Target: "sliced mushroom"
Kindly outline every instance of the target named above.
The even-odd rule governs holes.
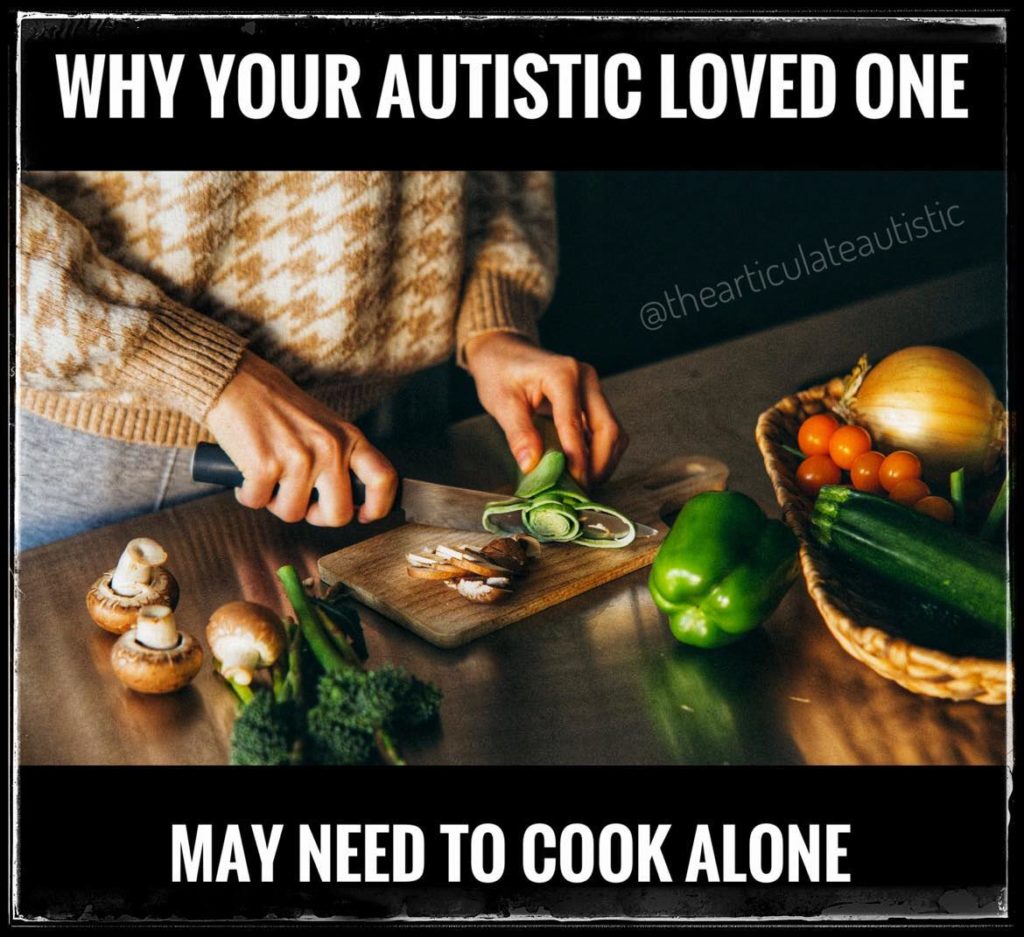
[[[533,537],[496,538],[480,549],[471,545],[461,545],[457,548],[441,545],[435,548],[407,554],[407,573],[413,578],[443,580],[446,586],[458,592],[470,601],[490,604],[512,593],[513,577],[525,575],[529,558],[539,552],[540,544]]]
[[[138,538],[129,542],[119,560],[116,568],[105,573],[91,586],[86,599],[89,615],[99,627],[116,634],[124,634],[135,625],[140,609],[150,605],[164,605],[174,609],[179,599],[179,587],[173,575],[161,565],[167,561],[166,552],[157,542],[148,538]]]
[[[457,577],[465,571],[453,565],[439,563],[429,567],[421,567],[407,566],[407,571],[408,575],[414,578],[433,580],[445,580],[453,577]]]
[[[510,561],[503,561],[495,557],[486,555],[481,549],[466,545],[462,545],[459,549],[466,555],[469,560],[479,564],[484,567],[493,567],[503,575],[513,575],[520,576],[526,573],[526,563],[514,569]]]
[[[473,602],[489,604],[500,600],[511,594],[511,590],[491,584],[486,580],[469,577],[465,577],[456,581],[454,588],[465,598]]]
[[[414,578],[436,580],[442,580],[457,576],[462,572],[460,568],[443,561],[435,553],[407,553],[407,574]]]
[[[225,678],[243,686],[250,684],[255,670],[271,666],[286,648],[286,637],[279,616],[267,607],[247,601],[234,601],[221,606],[213,613],[206,627],[206,637],[213,655],[220,663],[220,671]]]
[[[485,559],[497,564],[514,573],[520,574],[525,572],[529,559],[525,544],[513,538],[498,538],[493,540],[480,549],[480,553]]]
[[[203,654],[200,644],[192,635],[177,630],[172,609],[167,606],[152,605],[142,607],[138,612],[136,626],[121,636],[115,643],[111,652],[111,664],[115,674],[122,683],[138,692],[150,694],[171,693],[187,685],[202,668]]]
[[[502,576],[490,577],[484,580],[486,584],[493,587],[511,590],[511,586],[512,582],[511,578]]]
[[[407,564],[411,567],[418,568],[432,568],[439,564],[439,559],[431,553],[410,553],[406,555]]]
[[[497,575],[507,574],[508,570],[484,558],[476,559],[464,551],[441,545],[436,548],[435,554],[450,563],[450,564],[477,575],[485,577]]]

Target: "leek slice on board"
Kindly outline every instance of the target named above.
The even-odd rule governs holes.
[[[482,516],[483,527],[491,533],[504,533],[511,527],[519,527],[542,542],[570,542],[593,548],[620,548],[632,543],[636,535],[636,527],[628,517],[613,509],[590,500],[567,472],[564,454],[556,450],[548,450],[536,467],[522,478],[513,498],[488,504]]]

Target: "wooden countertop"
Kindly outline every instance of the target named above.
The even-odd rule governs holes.
[[[372,666],[391,660],[440,685],[445,693],[440,729],[406,753],[411,763],[699,763],[926,764],[1005,763],[1006,710],[972,703],[950,703],[913,696],[849,658],[832,638],[799,583],[763,630],[729,648],[707,654],[677,645],[648,597],[642,570],[454,651],[440,651],[367,610],[363,617]],[[181,586],[179,624],[199,637],[213,608],[240,596],[285,610],[274,571],[286,562],[311,575],[318,557],[370,532],[285,525],[267,513],[245,510],[228,492],[27,551],[17,563],[16,668],[17,757],[25,764],[213,764],[226,762],[234,702],[207,664],[191,687],[171,697],[141,697],[122,688],[109,671],[111,636],[99,631],[85,615],[84,593],[133,536],[152,536],[164,545]],[[864,351],[876,357],[908,344],[939,342],[1000,320],[1006,310],[984,304],[1003,271],[983,268],[808,318],[616,376],[605,383],[611,400],[633,440],[619,472],[627,473],[681,452],[708,454],[729,463],[732,485],[778,513],[753,435],[758,413],[799,386],[846,371]],[[452,425],[440,438],[393,453],[401,470],[417,477],[481,488],[498,487],[513,477],[500,432],[487,417]],[[686,347],[686,319],[650,335],[669,352]],[[601,328],[640,328],[638,321],[607,317]]]

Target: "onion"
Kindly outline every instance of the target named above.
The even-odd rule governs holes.
[[[961,467],[972,477],[991,472],[1004,446],[1006,427],[1005,411],[986,376],[966,358],[950,350],[928,346],[915,346],[891,354],[869,370],[856,372],[836,410],[845,419],[869,429],[876,448],[885,452],[901,449],[910,450],[922,460],[925,477],[937,484],[948,483],[949,473]]]

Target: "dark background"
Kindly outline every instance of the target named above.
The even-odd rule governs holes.
[[[725,171],[568,171],[555,173],[561,259],[555,296],[540,325],[544,346],[591,363],[606,376],[744,334],[986,263],[1005,263],[1006,180],[1000,171]],[[691,292],[741,274],[745,263],[751,267],[792,260],[800,243],[807,252],[821,248],[822,237],[833,243],[878,231],[881,237],[891,215],[913,217],[938,201],[943,208],[959,204],[963,226],[754,294],[746,292],[736,301],[668,322],[656,332],[642,326],[639,308],[648,301],[661,301],[664,290]],[[451,405],[455,419],[480,412],[470,379],[453,368]],[[1000,336],[983,336],[969,343],[971,356],[985,370],[1001,368],[1004,347]],[[991,302],[1003,309],[1005,296],[993,294]]]
[[[431,918],[481,915],[522,929],[526,914],[551,915],[550,924],[599,913],[614,920],[645,913],[653,918],[793,915],[814,918],[822,912],[910,916],[931,911],[992,915],[1005,883],[1005,769],[999,766],[885,767],[644,766],[552,766],[459,766],[382,770],[372,767],[22,766],[18,774],[21,829],[72,832],[19,839],[19,914],[54,921],[107,921],[119,918],[237,921],[272,916],[288,924],[305,915],[409,920],[411,926]],[[772,884],[684,883],[696,823],[710,823],[721,862],[720,826],[736,825],[738,867],[744,868],[749,830],[760,823],[849,823],[840,869],[852,877],[846,884],[776,882]],[[674,882],[605,884],[596,878],[585,885],[533,885],[524,880],[518,844],[528,823],[545,822],[559,830],[574,821],[598,831],[607,823],[672,825],[663,853]],[[427,840],[424,878],[399,884],[298,882],[298,824],[411,823],[421,827]],[[241,824],[251,882],[171,883],[172,823],[212,825],[216,871],[225,824]],[[439,823],[496,823],[506,833],[506,872],[495,884],[447,883],[447,845],[437,833]],[[249,829],[249,823],[285,825],[272,884],[262,883]],[[130,795],[120,826],[114,811],[96,807],[117,790],[148,792],[147,806],[134,808]],[[951,791],[959,804],[970,804],[970,822],[938,822],[950,814]],[[52,796],[55,774],[75,796]],[[202,796],[180,796],[198,784]],[[591,795],[599,774],[603,796]]]
[[[549,168],[579,170],[632,168],[659,169],[991,169],[1005,166],[1005,31],[999,23],[881,18],[733,19],[451,19],[246,19],[208,18],[198,25],[187,18],[151,20],[69,19],[27,20],[23,23],[20,67],[23,120],[20,140],[22,167],[30,169],[352,169]],[[306,120],[289,120],[278,107],[261,121],[243,117],[236,104],[226,103],[223,119],[209,117],[209,98],[197,59],[187,55],[175,96],[174,116],[165,119],[152,107],[139,119],[110,118],[105,90],[97,117],[63,117],[54,54],[123,53],[127,47],[134,53],[215,52],[348,52],[360,59],[362,76],[355,90],[362,114],[358,122],[316,116]],[[483,119],[469,119],[465,107],[468,75],[461,70],[457,111],[448,119],[376,117],[376,102],[388,54],[438,51],[632,53],[641,65],[641,109],[627,121],[606,117],[561,119],[554,108],[536,120],[490,118],[486,78]],[[700,53],[816,53],[830,56],[836,64],[836,109],[826,119],[773,119],[764,96],[750,119],[741,117],[734,95],[716,120],[660,118],[659,57],[668,53],[686,58]],[[955,120],[926,118],[915,108],[907,118],[865,119],[854,105],[856,62],[868,52],[892,55],[966,54],[957,102],[968,114]],[[582,81],[573,84],[576,116],[583,96]],[[540,80],[550,95],[555,91],[549,72]],[[159,140],[159,146],[139,146],[139,140]],[[689,82],[677,75],[677,91]],[[419,79],[409,78],[414,94]]]

